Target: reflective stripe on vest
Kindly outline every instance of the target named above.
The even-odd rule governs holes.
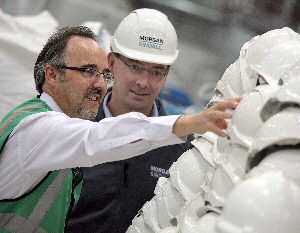
[[[29,112],[35,109],[39,108],[43,108],[45,106],[42,104],[34,104],[36,105],[32,105],[19,110],[13,113],[12,116],[10,116],[8,120],[4,123],[0,129],[0,135],[2,135],[11,123],[17,118],[26,112]]]
[[[13,233],[45,233],[46,231],[40,228],[40,224],[42,220],[45,216],[49,210],[51,206],[59,195],[63,186],[69,175],[71,169],[65,169],[60,171],[53,181],[34,208],[29,218],[27,219],[13,213],[1,214],[0,212],[0,229],[2,228],[8,230]]]

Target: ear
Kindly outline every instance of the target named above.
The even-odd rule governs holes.
[[[45,81],[51,85],[51,86],[55,85],[56,82],[59,81],[60,74],[56,68],[50,65],[46,65],[45,70]]]
[[[113,52],[109,52],[111,53],[108,53],[107,57],[108,63],[108,67],[109,69],[112,73],[113,74],[114,63],[116,58],[115,54]]]

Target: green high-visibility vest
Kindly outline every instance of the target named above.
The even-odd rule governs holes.
[[[67,220],[71,207],[74,203],[74,192],[75,186],[79,183],[76,179],[79,177],[74,177],[75,169],[65,169],[50,172],[43,178],[35,188],[18,198],[11,200],[0,200],[0,233],[47,233],[60,233],[64,232]],[[20,105],[10,112],[0,123],[0,159],[1,157],[1,153],[10,134],[19,123],[23,119],[28,116],[34,114],[47,111],[51,111],[51,108],[43,101],[38,98],[35,98]],[[52,147],[56,145],[48,145]]]

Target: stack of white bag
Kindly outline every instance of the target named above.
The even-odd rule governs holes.
[[[242,100],[234,111],[227,130],[227,138],[219,138],[215,135],[208,133],[204,135],[195,135],[194,148],[182,154],[178,160],[170,167],[170,178],[160,178],[155,189],[155,196],[145,204],[133,221],[126,233],[260,233],[300,233],[300,198],[300,49],[300,35],[289,28],[274,29],[252,39],[242,47],[239,58],[227,69],[215,88],[215,95],[211,100],[210,105],[223,99],[232,97],[243,96]]]
[[[33,76],[33,68],[38,54],[42,48],[50,34],[53,32],[58,25],[57,21],[52,17],[50,13],[46,11],[34,16],[12,16],[5,13],[0,9],[0,92],[0,120],[14,107],[36,95],[35,86]]]

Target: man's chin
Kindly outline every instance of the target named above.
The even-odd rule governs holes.
[[[78,118],[86,120],[94,120],[95,116],[96,117],[98,110],[98,106],[97,108],[90,110],[92,109],[86,110],[87,109],[82,109],[78,114]]]

